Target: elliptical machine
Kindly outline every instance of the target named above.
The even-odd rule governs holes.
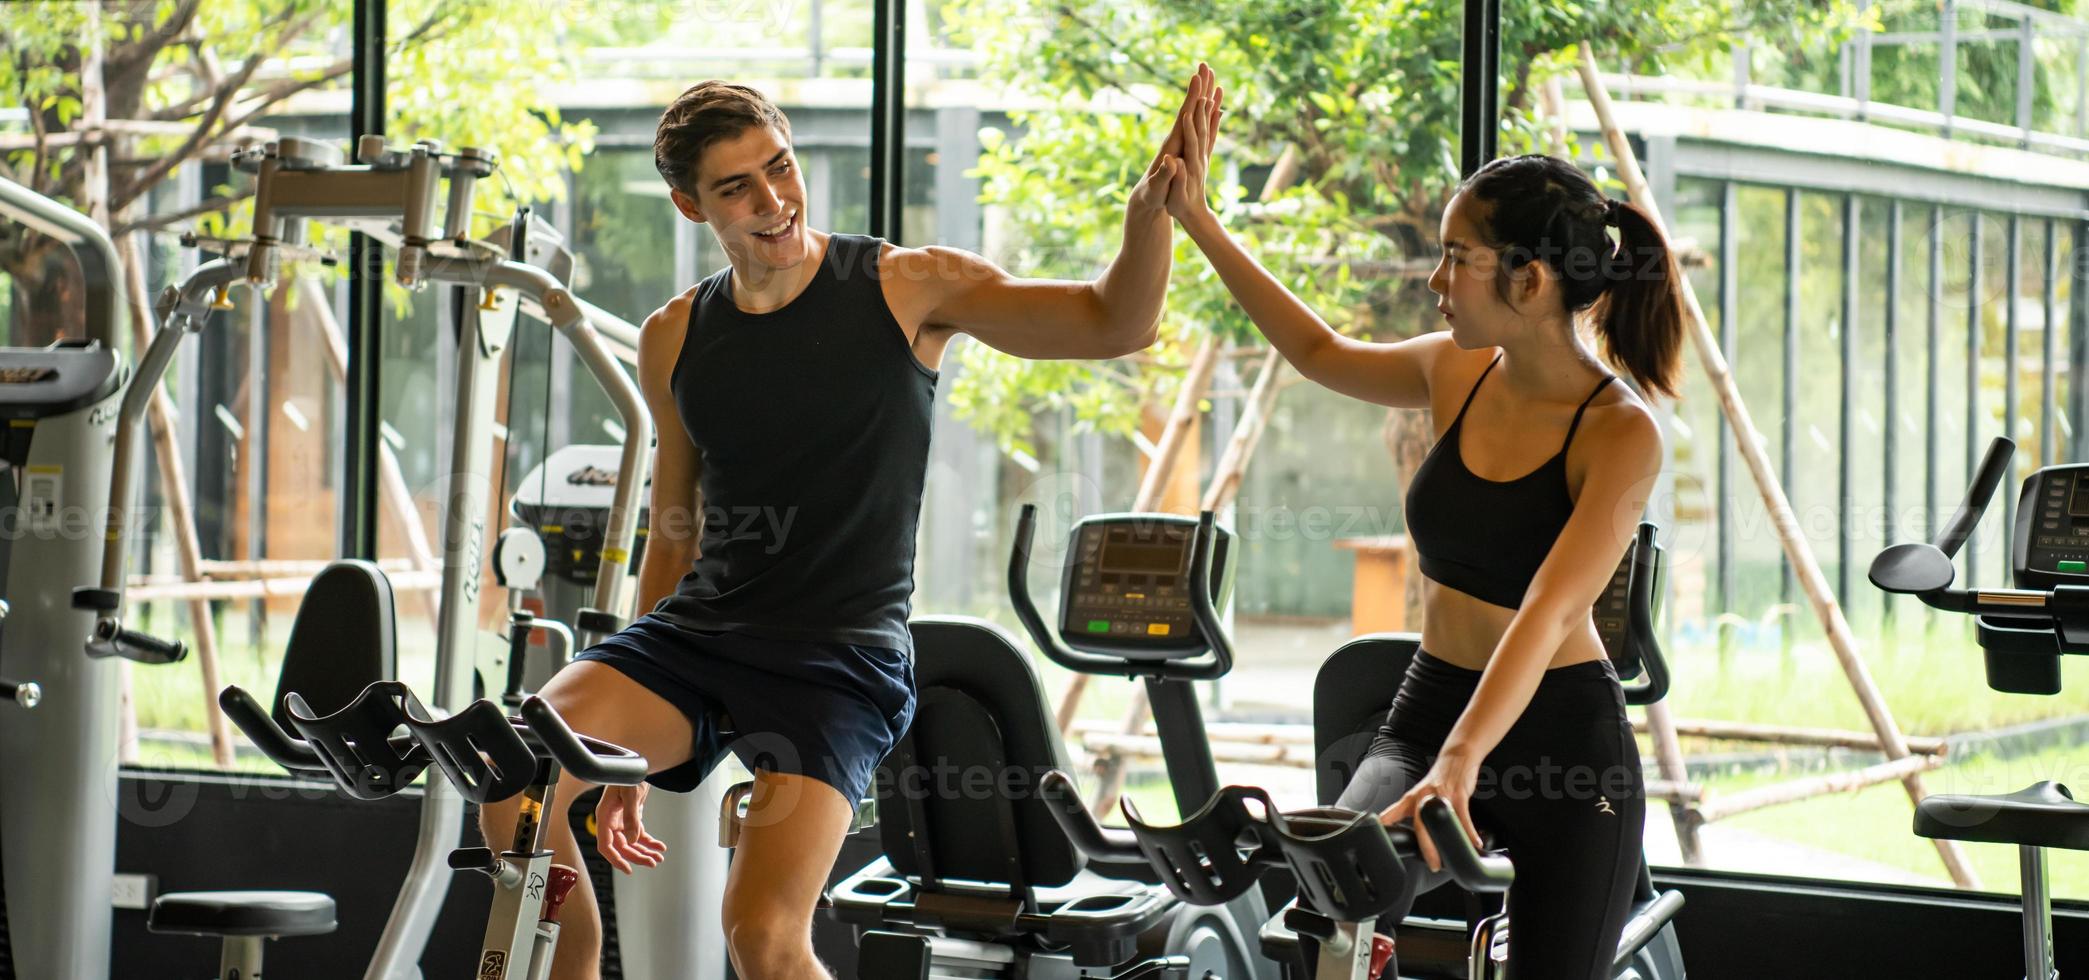
[[[1953,589],[1955,554],[1972,533],[2008,470],[2015,443],[2002,436],[1992,442],[1963,502],[1932,543],[1904,543],[1884,550],[1873,561],[1868,580],[1885,592],[1912,595],[1935,609],[1973,615],[1990,688],[2007,693],[2054,695],[2061,690],[2060,656],[2089,653],[2089,464],[2049,465],[2027,476],[2021,485],[2011,541],[2012,589]],[[2076,802],[2067,787],[2048,779],[2007,795],[1931,795],[1918,802],[1913,827],[1917,835],[1938,839],[2015,844],[2020,854],[2023,961],[2030,980],[2057,980],[2045,855],[2047,847],[2089,851],[2089,804]]]

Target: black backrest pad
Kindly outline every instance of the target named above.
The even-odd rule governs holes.
[[[1390,708],[1394,694],[1420,646],[1419,633],[1378,633],[1352,639],[1324,661],[1316,676],[1313,697],[1316,760],[1316,789],[1319,805],[1333,805],[1357,769]]]
[[[910,622],[915,649],[914,668],[920,699],[908,738],[880,765],[876,780],[881,843],[891,864],[903,874],[1003,883],[1018,876],[1032,887],[1064,885],[1084,863],[1035,790],[1045,771],[1071,768],[1031,662],[1007,631],[983,620],[927,617]],[[929,868],[923,869],[916,843],[928,848]]]
[[[313,579],[299,607],[285,652],[271,713],[279,725],[290,727],[283,706],[284,694],[296,691],[317,715],[325,716],[347,706],[371,683],[396,677],[394,593],[384,573],[374,563],[346,558],[328,564]]]

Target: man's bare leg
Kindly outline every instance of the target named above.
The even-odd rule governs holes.
[[[593,661],[576,661],[557,672],[540,693],[576,732],[628,748],[646,757],[652,772],[662,771],[689,761],[694,728],[680,710],[612,667]],[[584,870],[560,917],[561,927],[551,980],[598,980],[603,937],[598,906],[568,815],[573,799],[592,787],[562,773],[545,816],[545,833],[557,863]],[[481,810],[480,825],[490,848],[498,852],[511,848],[514,828],[521,802],[519,797],[489,805]],[[703,846],[708,842],[686,842],[686,846]]]
[[[724,927],[735,972],[743,980],[824,980],[831,975],[817,959],[811,941],[812,916],[853,817],[855,805],[830,785],[807,776],[757,771],[754,790],[728,878],[723,909]]]

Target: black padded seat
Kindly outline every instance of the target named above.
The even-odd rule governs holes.
[[[1918,802],[1913,831],[1922,837],[2074,850],[2089,850],[2089,805],[2075,801],[2065,786],[2048,780],[2007,795],[1932,795]]]
[[[294,891],[213,891],[162,894],[154,903],[148,917],[148,930],[157,933],[187,934],[223,937],[236,936],[287,937],[331,933],[336,927],[336,904],[330,896],[321,893]]]
[[[1007,631],[985,620],[954,618],[919,618],[910,623],[919,700],[912,728],[879,768],[875,784],[883,855],[834,886],[829,893],[836,919],[865,929],[925,932],[997,942],[1016,937],[1038,937],[1069,950],[1077,966],[1092,967],[1119,965],[1136,953],[1138,937],[1159,923],[1178,903],[1160,886],[1099,875],[1058,825],[1036,788],[1046,772],[1072,768],[1031,661]]]
[[[285,650],[272,712],[278,725],[289,727],[284,711],[284,694],[297,691],[318,714],[329,714],[347,705],[370,684],[396,676],[396,632],[394,593],[384,573],[372,562],[344,558],[330,563],[314,576],[300,604]],[[248,890],[168,893],[158,897],[148,915],[148,929],[152,932],[211,936],[225,939],[226,956],[253,939],[326,934],[336,929],[336,902],[328,895],[314,892]],[[258,949],[250,963],[257,970],[260,962]]]
[[[914,667],[919,700],[913,727],[900,747],[881,764],[876,783],[882,844],[893,866],[902,874],[985,882],[1018,882],[1033,887],[1053,887],[1070,881],[1086,862],[1034,791],[1045,771],[1072,769],[1032,663],[1006,631],[988,621],[953,618],[921,618],[909,623],[915,647]],[[1002,842],[1003,829],[1013,829],[1017,843],[1012,849]],[[1012,816],[1013,828],[1001,825]]]
[[[330,714],[350,704],[370,683],[396,677],[396,637],[394,592],[383,572],[374,563],[353,559],[334,560],[313,577],[301,602],[287,642],[271,713],[279,727],[292,728],[283,706],[284,693],[296,691],[319,716]]]
[[[1324,660],[1315,677],[1312,710],[1315,731],[1316,793],[1320,805],[1332,807],[1354,774],[1387,716],[1395,693],[1420,647],[1420,635],[1412,633],[1375,633],[1353,638]]]

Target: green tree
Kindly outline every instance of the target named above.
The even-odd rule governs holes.
[[[147,209],[153,191],[182,168],[266,138],[267,114],[302,92],[340,86],[352,69],[346,0],[260,0],[204,3],[200,0],[105,0],[95,3],[34,2],[0,5],[0,101],[26,108],[29,133],[0,136],[0,175],[91,212],[105,208],[112,235],[198,224],[210,236],[244,226],[241,204],[252,195],[242,180],[212,188],[206,199],[155,212]],[[671,3],[547,4],[524,8],[451,0],[395,0],[388,9],[388,134],[395,140],[437,138],[447,147],[478,144],[502,152],[502,177],[488,189],[494,206],[563,195],[562,170],[583,166],[595,132],[591,124],[565,122],[549,96],[549,86],[575,74],[557,39],[573,34],[598,44],[657,36],[671,20]],[[0,254],[0,266],[14,277],[38,323],[18,325],[29,341],[48,337],[75,314],[76,294],[55,280],[50,240],[27,236]],[[92,49],[101,52],[99,105],[93,105],[83,68]],[[95,150],[107,150],[106,186],[90,181]],[[525,25],[535,43],[517,43]]]
[[[247,3],[188,0],[94,0],[88,3],[19,3],[0,6],[0,94],[26,111],[29,133],[0,134],[0,174],[81,209],[109,231],[126,270],[134,336],[144,332],[149,299],[140,235],[196,221],[209,237],[249,226],[251,183],[237,176],[196,203],[153,192],[182,169],[272,137],[267,115],[298,94],[336,84],[353,69],[346,29],[348,5],[340,0],[257,0]],[[562,196],[564,170],[581,168],[594,133],[592,125],[563,122],[547,86],[574,74],[557,40],[578,21],[590,39],[652,37],[669,22],[667,3],[624,3],[599,11],[580,3],[513,7],[453,0],[396,0],[389,5],[387,132],[395,141],[431,137],[448,147],[474,145],[502,152],[501,178],[488,188],[489,210]],[[0,265],[12,281],[10,341],[20,347],[46,344],[79,317],[84,291],[50,238],[25,233],[0,242]],[[185,488],[170,402],[157,392],[149,411],[162,487]],[[187,603],[206,693],[218,688],[215,630],[207,600]],[[214,753],[221,768],[232,763],[229,730],[205,693]],[[184,579],[199,579],[200,549],[189,535],[176,554]],[[170,492],[167,521],[193,527],[184,493]],[[314,243],[339,246],[346,235],[321,229]],[[534,43],[517,43],[528,28]]]
[[[1020,245],[1010,264],[1031,274],[1086,275],[1115,246],[1120,205],[1169,121],[1170,95],[1199,60],[1212,63],[1228,93],[1219,164],[1231,172],[1217,184],[1232,226],[1267,265],[1338,328],[1353,335],[1396,338],[1432,328],[1423,275],[1434,259],[1441,210],[1458,177],[1462,12],[1460,0],[1146,0],[1136,3],[1054,0],[950,0],[940,17],[955,39],[987,54],[982,77],[1016,79],[1015,92],[1055,107],[1015,113],[1021,138],[989,138],[979,165],[986,200],[1008,210]],[[1716,59],[1744,34],[1772,48],[1832,47],[1858,20],[1853,4],[1796,0],[1666,0],[1625,4],[1592,2],[1510,4],[1502,25],[1502,153],[1527,152],[1545,145],[1538,94],[1551,78],[1569,72],[1575,44],[1589,40],[1602,58],[1646,72],[1679,71],[1724,77]],[[1188,347],[1209,334],[1255,344],[1254,333],[1185,240],[1156,357],[1092,366],[1019,363],[978,345],[967,345],[952,403],[1008,447],[1025,449],[1037,410],[1071,405],[1084,423],[1120,433],[1135,424],[1141,397],[1167,397]]]

